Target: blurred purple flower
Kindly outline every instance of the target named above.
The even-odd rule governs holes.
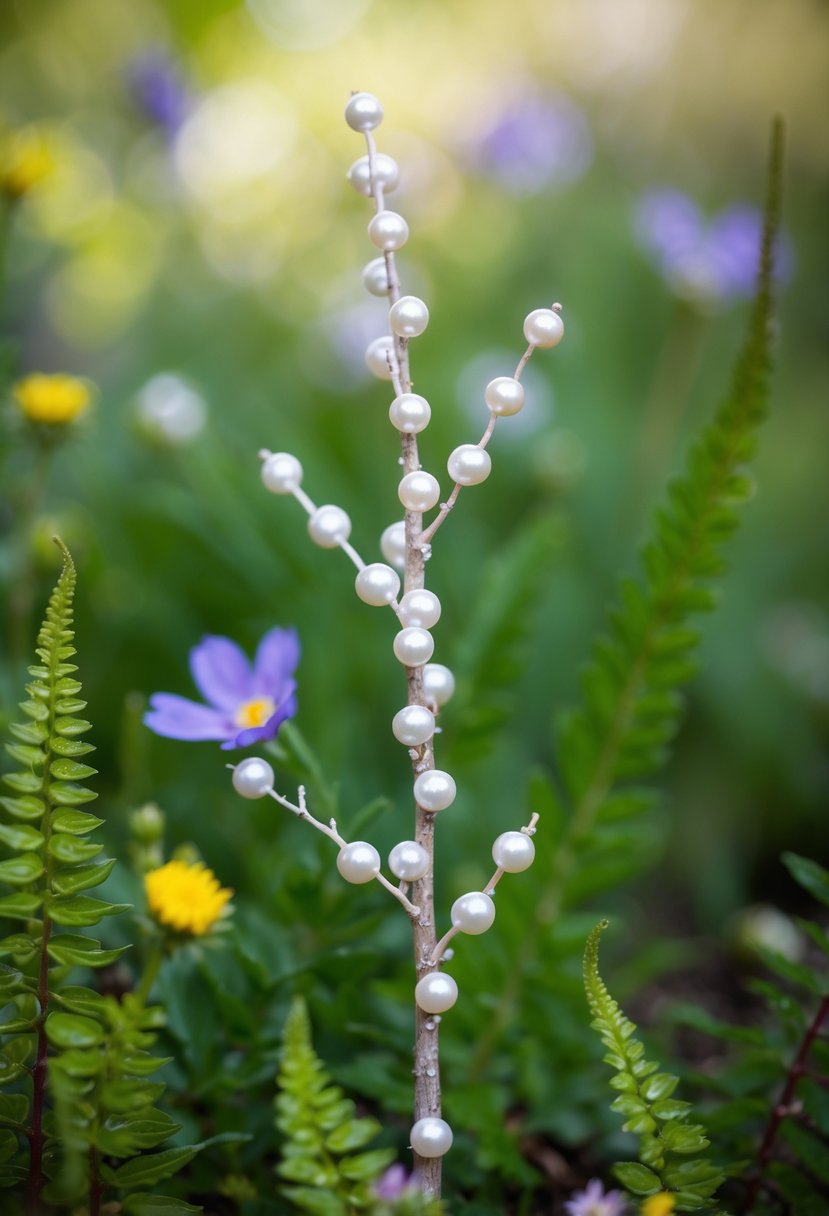
[[[177,66],[173,59],[161,50],[148,50],[136,56],[128,65],[127,78],[133,99],[138,109],[152,122],[164,130],[168,136],[174,136],[184,122],[190,108],[190,97]]]
[[[274,738],[281,724],[296,713],[296,682],[292,677],[299,660],[299,643],[294,629],[273,628],[262,638],[252,665],[239,647],[231,639],[207,635],[190,653],[190,669],[195,684],[207,703],[203,704],[169,693],[157,693],[150,697],[150,708],[144,718],[145,724],[158,735],[183,740],[221,740],[223,749],[243,747]]]
[[[564,1204],[565,1211],[571,1216],[622,1216],[626,1205],[624,1198],[621,1192],[614,1190],[605,1192],[602,1182],[593,1178],[587,1185],[584,1191],[574,1193],[573,1198]]]
[[[395,1201],[403,1197],[411,1187],[412,1181],[411,1176],[402,1164],[392,1164],[384,1173],[373,1186],[373,1190],[376,1197],[383,1200]]]
[[[696,202],[680,191],[662,188],[648,191],[641,197],[636,209],[634,224],[639,243],[654,259],[664,278],[678,295],[705,302],[750,298],[755,288],[762,235],[762,213],[749,204],[739,204],[726,209],[709,222],[705,220]],[[777,247],[776,277],[783,281],[790,276],[793,260],[790,242],[782,235]]]
[[[579,178],[586,170],[592,160],[593,144],[587,119],[583,112],[572,100],[562,93],[540,93],[533,91],[516,97],[503,109],[474,150],[473,160],[477,169],[499,180],[513,194],[533,194],[551,185],[566,184]]]

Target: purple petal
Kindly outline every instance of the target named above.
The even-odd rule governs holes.
[[[297,706],[295,691],[296,686],[294,681],[290,681],[286,697],[271,717],[262,726],[247,728],[237,733],[232,739],[222,744],[222,749],[227,750],[238,747],[247,747],[259,742],[270,740],[275,737],[282,723],[296,714]]]
[[[155,733],[161,736],[183,740],[226,740],[235,734],[235,724],[223,713],[218,710],[170,693],[156,693],[150,699],[150,710],[144,715],[144,723]]]
[[[257,694],[271,696],[276,703],[281,702],[289,691],[287,685],[299,662],[300,652],[299,641],[295,629],[274,628],[264,635],[257,650],[254,662],[253,687]]]
[[[218,636],[206,636],[190,653],[190,669],[195,684],[206,700],[216,707],[235,714],[241,704],[254,697],[253,676],[249,661],[240,648],[230,639]]]

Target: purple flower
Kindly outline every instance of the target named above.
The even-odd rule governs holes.
[[[136,105],[149,120],[161,128],[170,136],[174,136],[186,118],[190,105],[190,97],[174,61],[161,50],[148,50],[137,56],[129,65],[127,71],[128,82]]]
[[[587,1183],[586,1190],[574,1193],[573,1198],[563,1205],[569,1216],[621,1216],[626,1206],[624,1198],[621,1192],[614,1190],[606,1192],[601,1181],[594,1179]]]
[[[485,133],[473,154],[478,168],[498,180],[513,194],[530,195],[552,185],[563,185],[578,179],[589,166],[593,152],[593,144],[587,119],[578,106],[563,93],[543,93],[533,90],[523,92],[506,105]]]
[[[703,302],[722,301],[751,297],[755,289],[762,236],[762,216],[758,208],[745,204],[738,204],[723,211],[711,221],[706,221],[695,201],[679,191],[671,189],[655,189],[646,192],[639,201],[635,216],[635,230],[641,246],[651,254],[664,278],[678,295]],[[776,277],[783,281],[790,276],[792,264],[791,245],[781,237],[776,252]]]
[[[392,1164],[384,1173],[373,1186],[373,1190],[376,1197],[383,1200],[395,1201],[403,1197],[411,1187],[412,1180],[411,1176],[402,1164]]]
[[[296,684],[293,675],[299,660],[299,643],[294,629],[273,628],[262,638],[252,665],[236,643],[225,637],[207,636],[190,652],[190,669],[195,684],[207,703],[201,704],[170,693],[156,693],[150,699],[150,709],[144,717],[145,724],[158,735],[183,740],[221,740],[223,749],[246,747],[258,742],[274,738],[281,724],[296,713]]]

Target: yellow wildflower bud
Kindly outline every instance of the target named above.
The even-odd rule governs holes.
[[[155,920],[179,933],[200,936],[206,934],[219,919],[232,895],[232,891],[221,887],[215,875],[201,863],[189,864],[179,860],[174,860],[147,873],[144,878],[148,909]]]
[[[676,1200],[675,1195],[667,1192],[660,1192],[645,1199],[641,1208],[641,1216],[670,1216],[675,1210]]]
[[[17,382],[14,388],[14,395],[24,415],[32,422],[54,425],[66,425],[72,422],[88,408],[91,400],[90,386],[87,382],[64,374],[53,375],[33,374]]]
[[[27,128],[16,132],[7,139],[0,153],[0,184],[4,192],[13,199],[18,199],[27,193],[52,172],[54,165],[54,156],[43,134],[32,128]]]

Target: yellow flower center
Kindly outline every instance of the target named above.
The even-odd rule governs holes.
[[[33,374],[16,383],[13,392],[24,415],[32,422],[64,425],[70,423],[88,408],[91,398],[89,386],[79,379],[66,375],[53,375]]]
[[[275,712],[276,706],[272,698],[268,697],[262,697],[253,699],[242,704],[237,711],[235,717],[235,724],[242,729],[263,726]]]
[[[668,1216],[675,1211],[676,1199],[675,1195],[667,1192],[660,1192],[649,1197],[643,1202],[641,1210],[641,1216]]]
[[[201,936],[208,932],[221,916],[232,894],[232,890],[222,888],[214,874],[201,863],[190,864],[174,860],[145,874],[145,889],[149,913],[160,923],[169,926],[178,932]]]

